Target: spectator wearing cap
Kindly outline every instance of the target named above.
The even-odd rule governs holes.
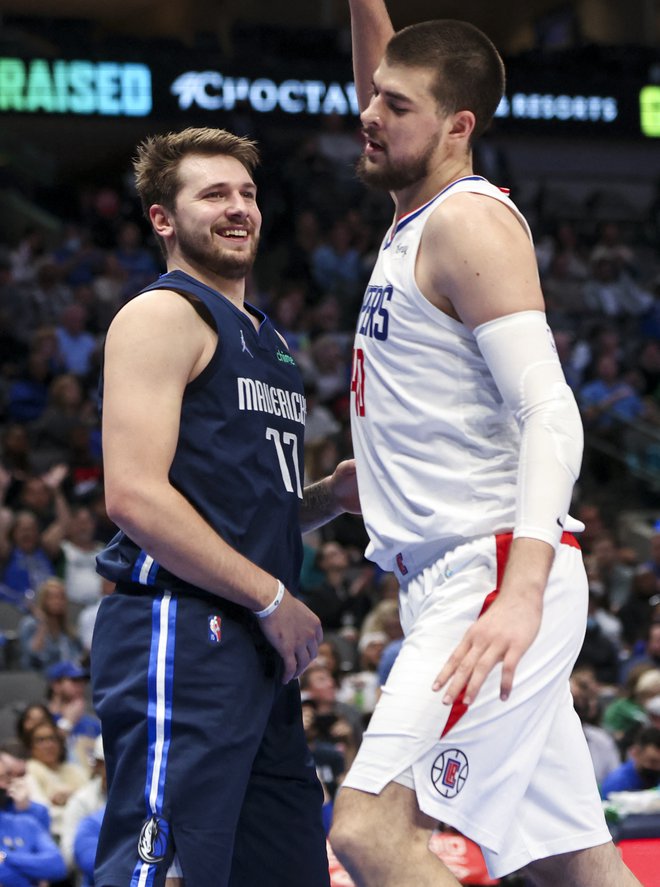
[[[26,776],[31,797],[48,807],[51,819],[51,834],[59,841],[62,833],[64,806],[73,793],[87,783],[89,776],[87,771],[77,764],[66,761],[66,742],[57,728],[47,723],[36,724],[27,737],[29,755],[26,765]]]
[[[643,727],[637,734],[631,747],[628,759],[606,777],[601,786],[601,796],[606,799],[612,792],[627,791],[639,791],[657,788],[660,784],[660,729],[653,727]]]
[[[66,867],[61,854],[52,838],[38,819],[26,813],[13,811],[8,808],[10,781],[10,777],[5,763],[0,757],[0,883],[5,887],[29,887],[46,881],[53,882],[62,880],[66,875]]]
[[[43,581],[37,591],[36,604],[32,609],[32,613],[22,619],[19,625],[19,637],[21,656],[21,664],[23,668],[45,671],[58,663],[79,659],[83,651],[81,644],[68,622],[68,601],[65,584],[58,578],[53,576]]]
[[[75,842],[79,827],[83,819],[104,808],[107,800],[107,782],[102,738],[99,734],[95,741],[93,753],[94,759],[92,774],[89,782],[72,794],[64,807],[60,848],[67,864],[71,869],[75,864]]]
[[[95,741],[102,731],[97,717],[89,712],[87,700],[85,695],[89,676],[87,671],[74,661],[64,661],[54,665],[47,671],[46,676],[49,682],[48,695],[48,707],[59,729],[66,738],[68,760],[88,769],[93,759]]]

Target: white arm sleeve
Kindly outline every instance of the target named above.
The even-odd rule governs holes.
[[[474,332],[478,346],[506,405],[510,408],[521,430],[521,449],[519,459],[514,537],[532,537],[546,542],[557,548],[565,525],[573,487],[580,470],[583,446],[583,429],[576,401],[564,377],[551,332],[542,311],[524,311],[492,320],[477,327]]]

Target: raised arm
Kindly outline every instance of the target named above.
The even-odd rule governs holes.
[[[369,103],[372,92],[372,76],[383,56],[386,46],[394,32],[384,0],[349,0],[351,16],[354,77],[360,110],[364,110]]]

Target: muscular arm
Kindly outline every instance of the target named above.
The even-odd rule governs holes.
[[[509,697],[516,665],[537,634],[542,612],[543,596],[579,466],[582,448],[582,431],[574,399],[567,386],[545,324],[542,299],[532,244],[523,228],[508,209],[493,199],[470,194],[454,196],[435,216],[429,232],[430,245],[438,251],[437,271],[421,266],[420,270],[440,306],[449,308],[473,331],[498,389],[522,429],[514,539],[497,601],[467,634],[433,684],[438,689],[450,680],[444,699],[450,704],[466,686],[465,702],[473,700],[487,675],[498,662],[503,662],[501,697]]]
[[[394,33],[384,0],[349,0],[351,16],[353,59],[354,76],[360,110],[364,110],[370,101],[372,90],[372,77],[382,58],[387,44]]]
[[[103,441],[107,511],[111,518],[129,537],[159,563],[185,581],[255,611],[264,609],[274,600],[278,586],[274,578],[228,545],[169,481],[169,472],[177,444],[182,400],[185,387],[206,365],[215,347],[215,336],[186,300],[166,290],[141,295],[126,306],[114,320],[107,335],[104,374]],[[321,631],[317,617],[287,592],[277,609],[259,624],[267,637],[283,658],[285,682],[301,671],[315,655]]]
[[[328,522],[342,513],[347,512],[358,514],[360,510],[354,460],[347,460],[338,464],[333,475],[306,487],[300,512],[301,528],[303,533],[310,531]]]

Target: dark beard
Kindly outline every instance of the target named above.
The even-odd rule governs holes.
[[[388,166],[381,168],[371,167],[365,155],[359,158],[356,165],[356,171],[358,176],[364,184],[376,188],[394,192],[402,190],[415,184],[427,176],[428,172],[428,155],[426,154],[403,167],[395,168]]]
[[[186,232],[179,230],[177,234],[178,245],[181,253],[191,264],[195,265],[204,271],[228,280],[237,280],[245,278],[254,264],[258,243],[258,238],[254,240],[253,247],[250,252],[241,254],[222,249],[214,250],[200,246],[194,238],[188,236]]]

